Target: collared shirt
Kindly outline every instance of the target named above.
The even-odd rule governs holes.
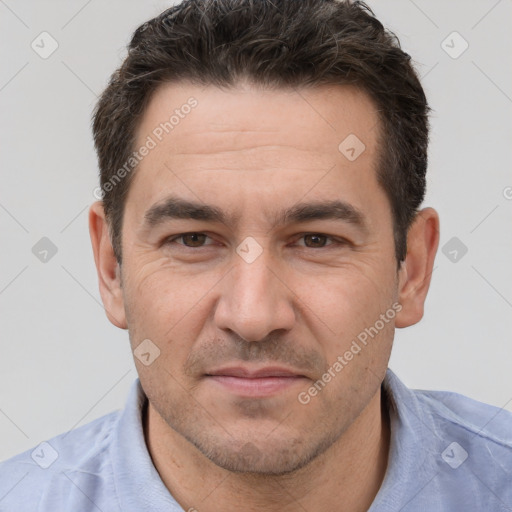
[[[512,413],[451,392],[412,390],[406,387],[389,368],[383,384],[389,407],[391,434],[388,466],[381,488],[368,512],[467,512],[480,511],[491,512],[512,511]],[[112,413],[41,444],[0,464],[0,512],[183,512],[163,483],[153,464],[145,443],[142,420],[146,399],[138,378],[133,384],[124,410]]]

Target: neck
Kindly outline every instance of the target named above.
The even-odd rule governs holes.
[[[328,450],[298,471],[281,476],[275,476],[233,473],[217,466],[208,459],[190,443],[168,426],[149,403],[144,420],[146,443],[154,464],[163,482],[178,503],[187,511],[213,512],[239,509],[241,503],[246,511],[294,511],[298,508],[308,510],[337,511],[341,508],[346,512],[368,511],[382,483],[387,465],[390,437],[390,429],[387,405],[380,389],[350,427]]]

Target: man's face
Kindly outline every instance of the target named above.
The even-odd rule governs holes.
[[[130,187],[124,215],[122,281],[124,306],[133,350],[146,339],[160,349],[160,355],[147,367],[136,358],[140,380],[152,407],[166,423],[219,466],[232,470],[278,474],[297,469],[334,444],[376,396],[387,367],[394,332],[393,305],[397,300],[397,275],[390,204],[376,177],[378,124],[375,106],[365,94],[351,87],[326,87],[303,90],[264,91],[248,84],[226,92],[212,86],[202,88],[184,84],[169,84],[160,88],[151,100],[138,131],[137,149],[146,143],[149,135],[157,144],[140,163]],[[167,134],[155,129],[193,96],[198,102]],[[211,208],[190,217],[191,208],[184,208],[176,219],[178,199]],[[322,214],[337,201],[336,215]],[[213,208],[223,216],[210,216]]]

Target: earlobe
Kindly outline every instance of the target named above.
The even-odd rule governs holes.
[[[111,323],[119,328],[126,329],[127,327],[121,283],[120,267],[115,257],[109,233],[107,219],[106,221],[102,202],[99,201],[92,204],[89,211],[89,229],[99,283],[99,287],[102,300],[107,316]]]
[[[437,212],[432,208],[425,208],[418,213],[409,230],[407,240],[407,255],[399,271],[399,284],[398,288],[399,300],[403,309],[396,315],[396,327],[407,327],[420,321],[424,312],[424,305],[431,280],[434,262],[439,242],[439,218]]]

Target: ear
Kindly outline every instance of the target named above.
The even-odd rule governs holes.
[[[417,213],[416,217],[409,229],[407,240],[407,254],[405,260],[401,264],[399,272],[399,284],[398,288],[399,300],[403,309],[396,315],[396,327],[402,328],[413,325],[420,321],[424,313],[424,304],[430,284],[434,261],[439,242],[439,216],[433,208],[426,208]]]
[[[107,316],[111,323],[122,329],[126,329],[127,327],[121,283],[121,270],[115,257],[109,233],[107,219],[106,221],[102,202],[99,201],[92,204],[89,211],[89,229],[98,276],[100,293]]]

